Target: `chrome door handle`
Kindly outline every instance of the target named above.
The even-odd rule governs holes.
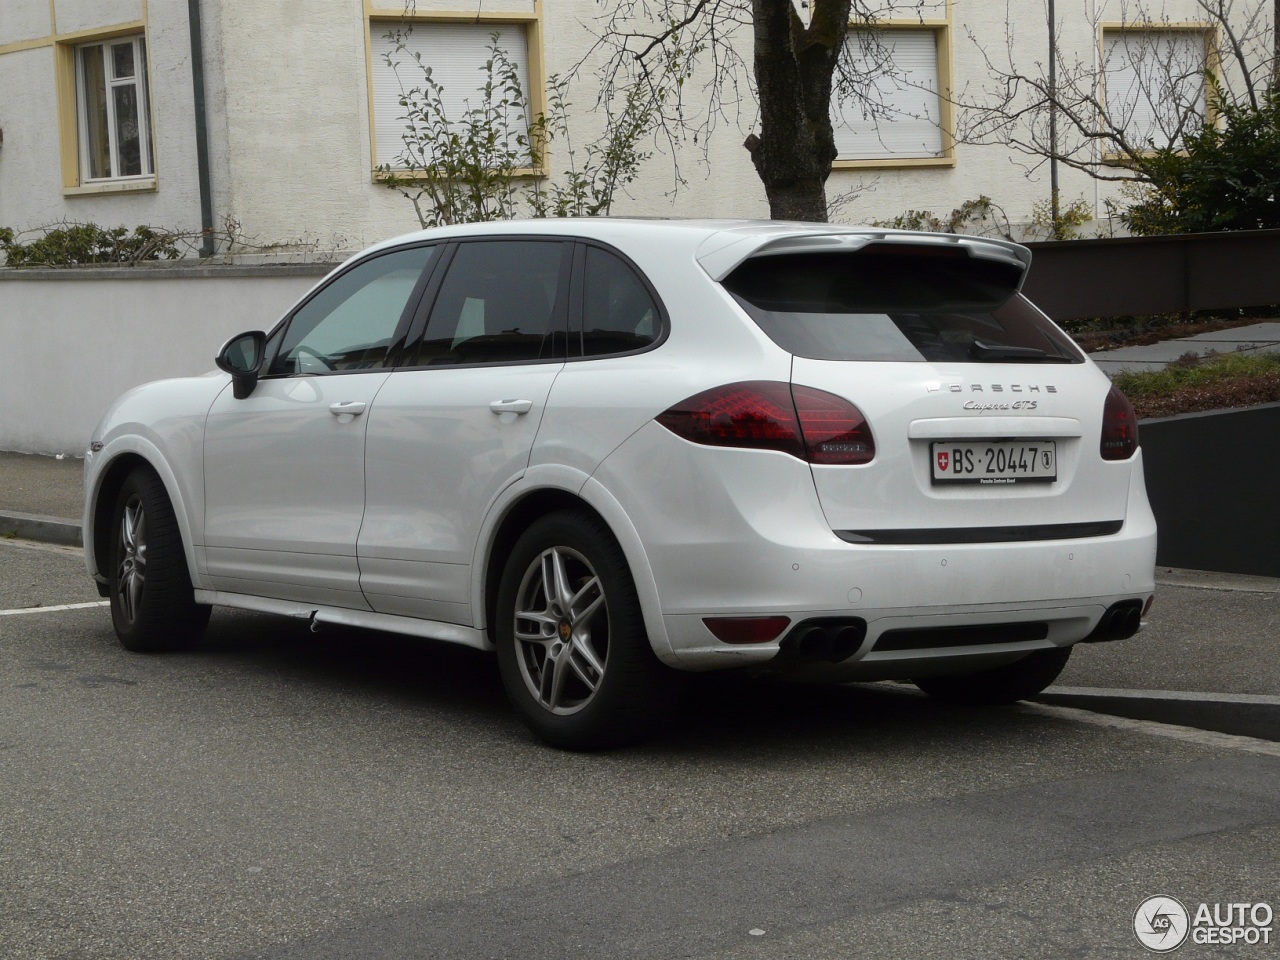
[[[494,414],[512,413],[519,415],[527,414],[533,408],[533,401],[526,399],[516,399],[512,400],[506,400],[494,401],[490,403],[489,408]]]
[[[339,417],[346,416],[354,417],[363,413],[367,407],[367,403],[362,401],[352,401],[348,402],[337,402],[330,405],[329,409],[332,414]]]

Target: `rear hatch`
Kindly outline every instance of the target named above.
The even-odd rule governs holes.
[[[1100,449],[1104,413],[1112,413],[1109,380],[1089,362],[1071,340],[1018,292],[1030,258],[1024,249],[970,238],[946,241],[891,234],[851,245],[847,236],[826,248],[811,239],[809,248],[766,250],[739,263],[722,281],[726,289],[769,337],[794,356],[792,384],[826,391],[853,403],[866,419],[876,449],[866,464],[813,464],[813,479],[831,529],[850,542],[912,543],[991,542],[1094,536],[1117,532],[1124,517],[1131,471],[1131,451],[1119,460],[1104,460]]]

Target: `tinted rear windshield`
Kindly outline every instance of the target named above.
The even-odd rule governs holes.
[[[820,360],[1083,363],[1082,354],[1070,340],[1015,290],[1022,271],[1013,264],[970,258],[965,251],[896,247],[890,250],[873,245],[856,252],[790,254],[747,259],[722,283],[769,337],[793,355]]]

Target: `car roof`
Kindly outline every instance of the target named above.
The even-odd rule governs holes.
[[[1031,251],[1020,245],[992,238],[822,223],[759,220],[584,217],[523,219],[462,224],[419,231],[378,243],[361,256],[406,243],[475,237],[532,235],[595,239],[628,250],[654,245],[686,248],[713,280],[721,280],[749,257],[807,252],[851,252],[873,243],[961,247],[973,258],[999,260],[1018,267],[1024,274],[1031,262]]]

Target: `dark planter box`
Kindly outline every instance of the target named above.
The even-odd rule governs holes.
[[[1148,494],[1159,528],[1157,563],[1162,566],[1280,577],[1280,404],[1270,404],[1246,409],[1195,414],[1141,421],[1140,432]]]

